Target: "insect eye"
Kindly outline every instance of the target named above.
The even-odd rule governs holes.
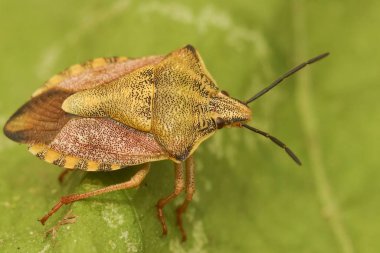
[[[229,93],[227,91],[223,90],[222,89],[221,93],[227,96],[229,96]]]
[[[224,127],[225,123],[225,122],[222,118],[218,117],[217,117],[215,121],[217,129],[220,129]]]

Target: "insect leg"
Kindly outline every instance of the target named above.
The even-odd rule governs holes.
[[[175,175],[175,188],[173,192],[171,194],[164,198],[160,199],[157,203],[156,208],[157,206],[158,217],[162,226],[163,234],[164,235],[168,234],[167,233],[167,228],[163,211],[164,206],[174,199],[176,197],[183,191],[185,183],[184,182],[184,176],[182,163],[176,164],[178,163],[174,163]]]
[[[60,174],[58,178],[59,183],[62,183],[65,177],[70,171],[70,169],[64,169]]]
[[[150,163],[143,164],[143,166],[129,181],[122,183],[109,186],[104,188],[89,192],[85,193],[78,194],[74,194],[66,196],[61,197],[60,201],[43,217],[39,221],[44,225],[48,218],[60,209],[64,205],[80,200],[99,195],[109,192],[119,190],[134,188],[139,186],[142,181],[148,173],[150,168]]]
[[[176,211],[177,215],[177,224],[179,227],[180,231],[182,235],[182,241],[186,241],[186,233],[183,227],[182,216],[182,215],[186,210],[188,205],[191,201],[194,193],[195,191],[195,174],[194,176],[195,169],[194,160],[193,156],[190,156],[186,161],[186,197],[183,203],[178,207]]]

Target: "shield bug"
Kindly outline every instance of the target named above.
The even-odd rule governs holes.
[[[153,56],[134,59],[129,59],[124,57],[98,58],[83,64],[76,64],[50,79],[32,95],[31,99],[13,114],[4,127],[4,134],[14,141],[27,144],[30,152],[41,159],[66,169],[64,173],[71,169],[77,169],[85,171],[110,171],[134,165],[142,164],[141,168],[129,181],[90,192],[63,196],[59,201],[40,221],[43,225],[61,206],[83,199],[113,191],[138,187],[149,171],[151,162],[168,159],[173,161],[175,172],[175,188],[173,192],[156,203],[158,216],[164,234],[168,233],[163,212],[164,206],[174,199],[185,189],[186,195],[184,202],[177,208],[177,222],[184,241],[186,236],[182,223],[182,216],[193,196],[195,190],[193,153],[201,143],[212,135],[219,129],[226,127],[243,127],[266,137],[285,150],[297,164],[302,164],[294,153],[282,142],[267,133],[246,124],[251,118],[251,110],[248,105],[277,85],[283,80],[307,65],[326,57],[328,53],[316,57],[291,70],[251,98],[244,102],[231,97],[225,92],[220,90],[206,68],[199,54],[192,46],[188,45],[165,56]]]

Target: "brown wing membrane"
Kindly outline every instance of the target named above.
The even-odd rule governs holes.
[[[53,88],[33,98],[16,111],[8,121],[4,127],[4,132],[7,137],[17,142],[31,144],[39,143],[46,144],[50,143],[66,123],[75,116],[68,114],[61,109],[61,105],[66,98],[72,94],[72,92]]]

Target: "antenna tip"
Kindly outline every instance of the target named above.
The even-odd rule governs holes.
[[[321,54],[311,59],[306,63],[309,64],[310,64],[320,60],[330,55],[330,53],[328,52]]]
[[[285,147],[285,150],[290,157],[300,166],[302,165],[302,164],[299,158],[287,147]]]
[[[326,52],[322,54],[321,55],[321,59],[326,57],[330,55],[330,52]]]

